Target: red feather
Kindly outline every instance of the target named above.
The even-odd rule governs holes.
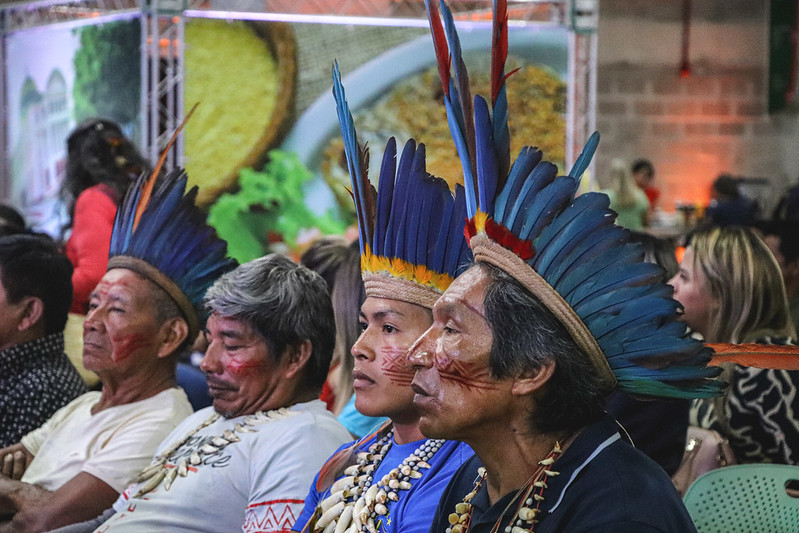
[[[799,370],[799,346],[793,345],[775,345],[751,343],[747,344],[718,343],[706,345],[715,350],[711,360],[708,364],[712,366],[719,366],[723,363],[734,363],[745,366],[768,369],[793,370]]]
[[[182,121],[173,134],[162,153],[158,162],[147,181],[143,186],[134,217],[133,230],[137,227],[141,217],[148,203],[157,178],[169,152],[177,137],[200,103],[196,103]]]
[[[508,229],[489,218],[486,220],[485,229],[487,235],[504,247],[512,251],[523,260],[528,260],[534,256],[535,250],[530,240],[522,240],[517,237]]]
[[[449,87],[451,60],[445,32],[436,3],[438,0],[427,0],[429,18],[431,30],[440,76],[442,83],[444,93],[449,99]]]
[[[508,52],[508,23],[507,0],[496,0],[494,7],[492,46],[491,76],[492,107],[496,104],[496,100],[502,86],[506,78],[503,74]]]

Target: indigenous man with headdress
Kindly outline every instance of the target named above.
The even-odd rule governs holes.
[[[205,290],[218,276],[236,266],[226,255],[226,243],[215,236],[194,203],[196,188],[185,195],[186,175],[175,170],[153,187],[157,173],[142,176],[119,208],[113,232],[108,270],[90,296],[89,312],[84,325],[84,365],[100,376],[102,391],[84,394],[54,414],[44,425],[23,437],[20,443],[0,451],[3,456],[13,452],[22,480],[0,477],[0,512],[14,513],[12,522],[0,526],[0,531],[42,531],[94,517],[112,504],[140,469],[148,464],[157,446],[192,410],[185,393],[175,384],[176,359],[198,336],[201,322],[198,310]]]
[[[153,460],[101,518],[68,528],[64,531],[141,532],[145,531],[268,532],[288,531],[300,513],[308,485],[326,458],[350,437],[318,397],[328,369],[334,345],[335,329],[331,302],[323,277],[281,255],[273,254],[248,262],[219,278],[206,294],[206,306],[210,313],[205,334],[209,345],[201,363],[214,404],[185,419],[161,444]]]
[[[419,414],[413,405],[413,392],[409,386],[414,372],[405,359],[406,350],[432,324],[431,308],[469,256],[462,230],[465,211],[463,187],[457,188],[454,198],[444,180],[426,174],[424,147],[411,140],[406,144],[397,167],[395,142],[392,137],[385,151],[376,198],[367,176],[368,156],[357,140],[337,66],[334,67],[334,89],[359,221],[362,275],[367,298],[361,307],[360,321],[363,332],[351,350],[355,359],[353,372],[356,408],[365,415],[389,417],[389,421],[372,434],[337,451],[320,472],[307,497],[305,507],[294,529],[309,532],[333,531],[426,532],[440,495],[453,473],[473,452],[460,442],[424,438],[419,429]]]
[[[434,6],[428,5],[455,143],[464,150],[468,216],[467,230],[476,264],[456,279],[433,307],[434,323],[409,352],[409,360],[416,366],[414,403],[421,411],[420,428],[428,437],[460,439],[470,444],[477,455],[459,468],[443,496],[430,531],[451,533],[480,532],[651,531],[688,532],[695,527],[663,469],[626,441],[623,430],[603,410],[604,395],[617,386],[633,394],[670,397],[698,397],[719,394],[718,369],[707,368],[711,350],[685,335],[685,326],[677,321],[677,306],[658,266],[644,262],[641,246],[627,243],[627,231],[616,226],[605,195],[594,193],[573,197],[599,138],[594,135],[568,175],[557,177],[555,165],[541,160],[541,151],[525,147],[510,167],[503,66],[507,15],[504,1],[495,6],[492,114],[482,96],[474,99],[474,114],[462,106],[471,100],[464,83],[448,83],[447,37],[457,78],[464,80],[451,13],[442,1],[446,31]],[[472,134],[460,129],[464,118],[473,124]]]

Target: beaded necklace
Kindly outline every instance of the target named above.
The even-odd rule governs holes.
[[[143,469],[134,480],[134,483],[144,483],[132,498],[139,498],[158,487],[163,481],[164,489],[169,491],[174,481],[179,477],[186,477],[191,467],[196,467],[201,465],[207,457],[218,454],[227,446],[241,440],[237,433],[252,433],[257,431],[254,427],[265,423],[295,415],[297,411],[289,411],[286,407],[275,410],[265,411],[259,411],[244,418],[243,423],[237,423],[233,430],[229,429],[225,430],[221,436],[214,437],[193,452],[188,457],[182,457],[175,465],[168,460],[197,433],[217,421],[221,415],[215,412],[181,439],[155,457],[152,464]]]
[[[439,439],[428,439],[418,447],[396,467],[373,484],[373,475],[393,444],[393,429],[369,447],[367,451],[357,453],[358,462],[344,470],[344,476],[331,485],[330,496],[321,501],[316,512],[321,514],[312,529],[316,532],[323,531],[328,533],[343,532],[347,530],[365,533],[373,533],[377,531],[376,522],[380,517],[388,514],[388,501],[398,501],[400,491],[411,489],[412,480],[423,477],[422,469],[430,469],[429,461],[446,441]]]
[[[518,501],[517,509],[510,522],[504,529],[504,533],[532,533],[535,525],[538,521],[535,517],[539,514],[541,502],[544,501],[543,493],[547,486],[546,479],[559,475],[559,473],[549,468],[563,451],[559,442],[556,441],[555,446],[545,459],[538,462],[539,466],[525,485],[518,492],[508,505],[493,527],[490,533],[496,533],[499,529],[501,523],[508,510],[514,502]],[[456,506],[455,511],[448,516],[450,527],[446,528],[446,533],[467,533],[470,526],[473,507],[471,500],[477,495],[483,484],[487,474],[486,469],[480,466],[474,488]]]

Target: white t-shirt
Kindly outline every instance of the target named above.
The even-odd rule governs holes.
[[[138,472],[149,464],[158,445],[178,424],[194,412],[184,392],[181,388],[171,388],[144,400],[108,408],[92,415],[90,411],[100,398],[100,392],[93,391],[79,397],[58,411],[43,425],[22,438],[21,443],[35,456],[21,480],[54,492],[82,471],[93,475],[119,492],[123,491]]]
[[[302,509],[309,484],[328,457],[351,436],[318,399],[290,407],[288,411],[296,414],[255,426],[253,433],[236,433],[242,440],[227,445],[195,467],[190,467],[186,477],[177,476],[168,492],[162,484],[140,498],[132,498],[142,484],[130,485],[114,504],[115,514],[99,528],[96,532],[133,533],[152,531],[207,532],[216,533],[240,530],[246,533],[265,533],[290,530]],[[172,465],[230,429],[243,422],[246,416],[229,419],[221,418],[198,432],[174,453],[167,466]],[[180,425],[162,444],[157,454],[179,441],[213,414],[213,407],[208,407],[196,413]]]

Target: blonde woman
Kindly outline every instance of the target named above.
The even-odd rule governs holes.
[[[616,224],[632,230],[640,230],[647,224],[647,215],[650,205],[649,201],[644,191],[637,186],[625,163],[620,159],[613,159],[611,163],[611,177],[610,188],[602,191],[610,198],[610,208],[618,213]]]
[[[691,235],[678,273],[669,282],[674,288],[674,296],[684,307],[684,319],[690,328],[702,335],[706,342],[793,344],[796,334],[790,318],[785,288],[777,261],[767,246],[752,230],[738,227],[712,227],[698,230]],[[696,400],[691,411],[691,424],[715,429],[728,437],[739,462],[768,462],[799,464],[799,371],[768,370],[732,365],[725,369],[725,378],[730,385],[722,401]]]

